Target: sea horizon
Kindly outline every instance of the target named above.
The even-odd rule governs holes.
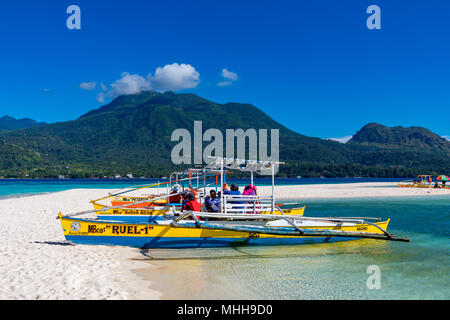
[[[39,178],[27,178],[25,179],[0,179],[0,198],[11,197],[16,197],[53,192],[65,191],[66,190],[83,188],[90,189],[119,189],[168,182],[170,179],[115,179],[75,178],[71,179]],[[336,184],[374,182],[400,182],[408,178],[314,178],[281,178],[275,178],[275,186],[292,185]],[[225,181],[230,184],[235,183],[240,186],[244,186],[250,183],[250,177],[243,177],[241,178],[229,178]],[[271,177],[255,177],[254,182],[256,186],[264,186],[271,185]],[[196,185],[195,178],[192,183]]]

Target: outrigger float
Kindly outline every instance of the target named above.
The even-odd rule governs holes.
[[[74,216],[96,212],[95,210],[65,215],[59,214],[65,238],[75,244],[116,245],[143,248],[189,248],[252,245],[283,245],[323,243],[362,239],[363,238],[398,241],[409,241],[408,238],[398,237],[386,231],[390,220],[382,221],[378,218],[342,217],[335,218],[309,217],[289,214],[281,207],[275,205],[274,188],[274,166],[284,163],[268,161],[254,161],[215,157],[213,162],[205,168],[220,171],[221,187],[224,180],[224,169],[247,171],[259,173],[263,170],[272,170],[272,196],[263,196],[228,195],[221,192],[220,213],[184,211],[173,210],[170,214],[166,212],[153,221],[132,223],[124,221],[111,221],[96,219],[82,219]],[[135,210],[140,209],[125,209],[131,204],[125,204],[117,208],[113,207],[99,210],[112,210],[116,209]],[[162,199],[167,196],[153,197],[154,200]]]

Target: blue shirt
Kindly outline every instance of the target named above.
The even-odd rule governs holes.
[[[220,199],[217,197],[213,199],[209,196],[205,198],[205,204],[207,211],[212,212],[217,212],[219,211]]]

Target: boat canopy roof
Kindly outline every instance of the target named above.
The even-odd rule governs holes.
[[[283,162],[270,161],[248,160],[231,158],[219,157],[209,157],[214,159],[205,167],[211,169],[218,169],[225,168],[229,169],[242,171],[247,172],[254,172],[261,173],[261,171],[271,170],[273,166],[282,164],[286,164]]]

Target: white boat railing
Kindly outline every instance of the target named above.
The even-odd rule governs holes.
[[[271,196],[240,195],[234,195],[224,194],[222,198],[223,200],[223,205],[220,207],[224,210],[219,210],[224,213],[248,213],[256,214],[263,211],[268,211],[273,213],[274,208],[273,205],[273,197]]]

